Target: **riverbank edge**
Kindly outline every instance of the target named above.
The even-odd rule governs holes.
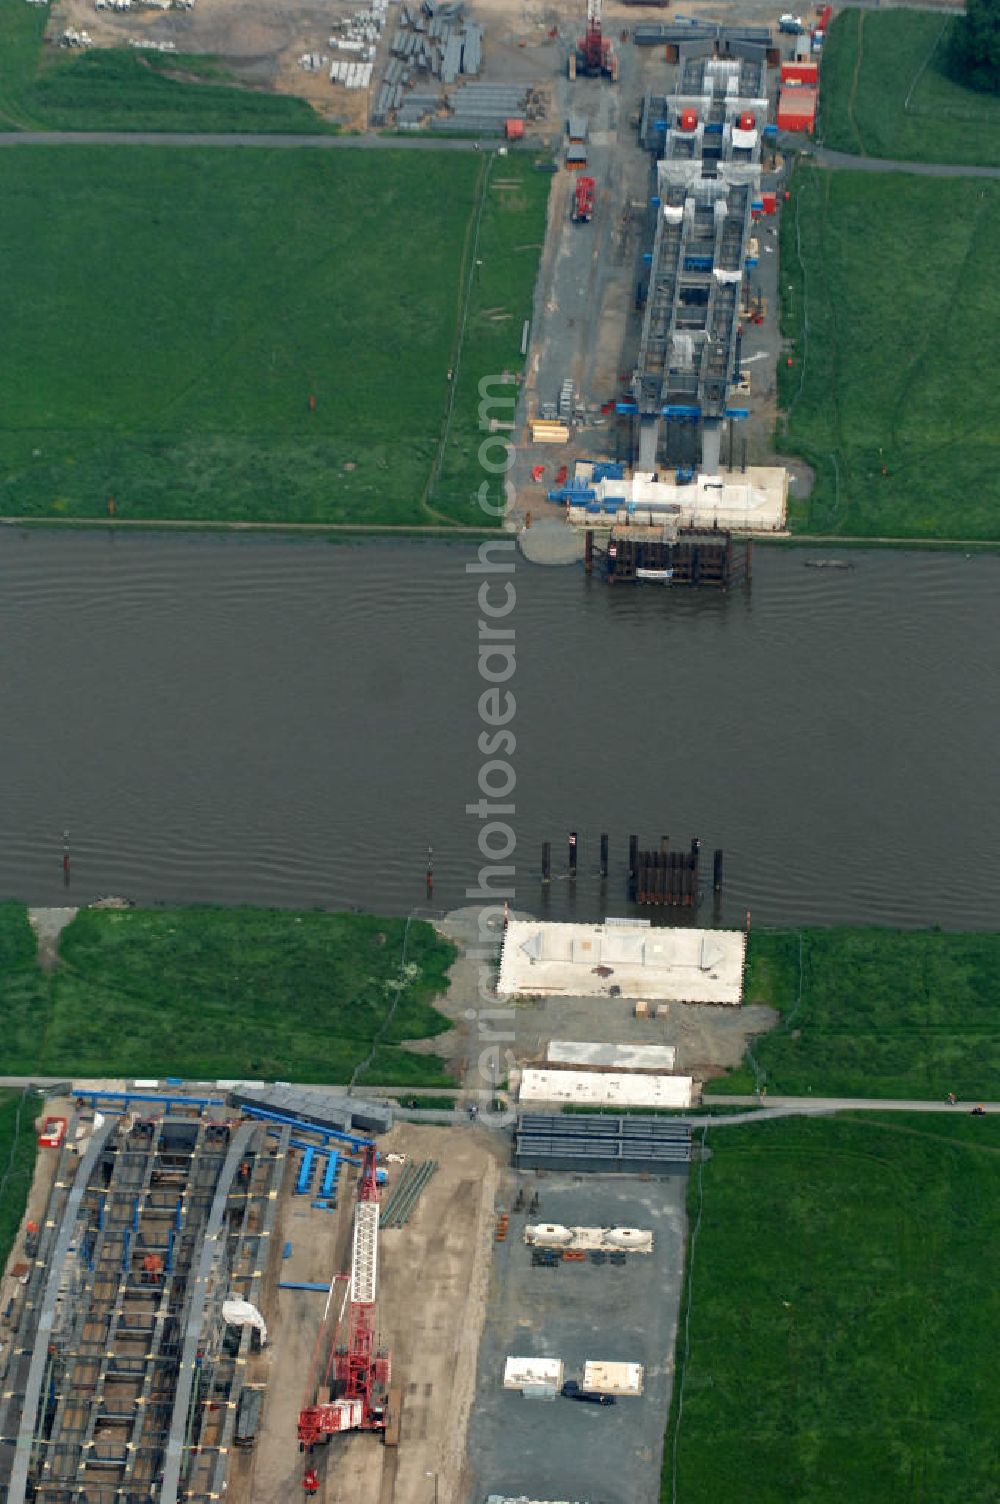
[[[61,531],[129,531],[141,533],[246,534],[326,539],[331,542],[363,541],[387,538],[398,541],[467,543],[515,536],[511,529],[447,524],[409,525],[167,519],[42,518],[0,515],[0,527]],[[829,534],[776,534],[735,533],[734,537],[772,548],[805,548],[882,549],[940,551],[959,550],[984,553],[1000,552],[1000,539],[902,537],[875,537]]]
[[[328,538],[332,542],[386,537],[404,541],[460,541],[493,540],[506,535],[499,527],[474,527],[458,524],[397,525],[170,519],[55,518],[0,516],[0,527],[58,531],[153,532],[207,534],[260,534],[276,536]]]

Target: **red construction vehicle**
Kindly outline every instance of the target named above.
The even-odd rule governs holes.
[[[390,1354],[376,1349],[375,1328],[379,1211],[379,1191],[374,1144],[365,1146],[354,1220],[352,1262],[349,1290],[348,1338],[346,1347],[336,1345],[342,1309],[330,1341],[329,1322],[333,1283],[314,1352],[305,1402],[298,1419],[299,1449],[308,1452],[337,1433],[356,1430],[385,1432],[389,1422]],[[311,1466],[302,1485],[309,1491],[308,1476],[315,1471]]]
[[[597,77],[607,75],[613,83],[619,80],[619,61],[612,42],[603,36],[601,16],[602,0],[587,0],[587,27],[585,35],[577,40],[575,47],[570,53],[568,61],[568,78],[573,82],[578,76]]]
[[[573,210],[572,216],[575,223],[589,223],[593,217],[595,190],[596,186],[594,177],[582,176],[577,179],[575,186]]]

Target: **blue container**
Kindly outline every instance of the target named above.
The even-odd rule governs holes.
[[[335,1152],[331,1151],[328,1156],[327,1163],[322,1183],[321,1193],[322,1197],[329,1197],[334,1191],[339,1170],[339,1155]],[[377,1171],[376,1175],[385,1173],[381,1171]]]
[[[299,1168],[295,1188],[295,1194],[300,1195],[309,1194],[313,1172],[314,1159],[316,1150],[309,1148],[304,1151],[302,1161]]]

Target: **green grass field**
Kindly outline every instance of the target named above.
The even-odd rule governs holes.
[[[22,1218],[33,1175],[36,1149],[33,1125],[39,1103],[38,1098],[5,1091],[0,1093],[0,1271],[4,1265],[9,1254]]]
[[[466,324],[455,401],[443,463],[432,490],[432,504],[452,516],[489,523],[491,517],[475,500],[480,483],[489,482],[488,504],[500,500],[502,477],[485,473],[478,461],[480,447],[488,433],[489,417],[512,421],[518,386],[491,379],[486,400],[491,405],[483,427],[480,420],[480,380],[519,373],[524,363],[520,353],[523,324],[531,315],[534,289],[544,238],[550,177],[533,169],[530,159],[519,155],[491,161],[490,188],[484,200],[483,213],[469,268],[470,310]],[[486,456],[487,464],[502,464],[500,448],[491,446]]]
[[[98,49],[84,54],[43,45],[43,39],[49,8],[24,4],[24,0],[0,0],[0,129],[207,131],[212,132],[249,131],[324,133],[332,130],[305,101],[234,86],[212,58]]]
[[[438,1055],[407,1052],[402,1041],[436,1036],[450,1026],[431,1000],[445,990],[454,948],[423,922],[410,923],[403,988],[391,1023],[386,1024],[399,980],[405,921],[358,915],[205,908],[81,912],[61,935],[59,968],[47,977],[37,967],[25,910],[19,904],[0,905],[0,989],[5,1025],[0,1052],[0,1074],[222,1077],[344,1082],[375,1046],[365,1077],[375,1084],[446,1086],[452,1084]]]
[[[487,186],[460,373],[461,385],[441,482],[431,506],[425,496],[440,442],[488,158],[470,153],[82,148],[73,149],[71,173],[65,148],[27,148],[0,156],[0,326],[5,330],[5,357],[0,374],[0,491],[7,516],[106,518],[112,497],[117,518],[409,525],[446,522],[490,525],[476,501],[478,431],[472,394],[497,365],[518,366],[521,325],[530,310],[549,181],[524,159],[506,159],[502,180],[515,182],[515,192]]]
[[[745,992],[747,1002],[768,1004],[782,1014],[779,1026],[753,1043],[752,1052],[771,1094],[861,1096],[943,1100],[950,1090],[963,1099],[1000,1097],[1000,934],[839,928],[784,931],[756,930],[751,934]],[[755,1074],[749,1061],[741,1070],[712,1082],[712,1091],[744,1093],[755,1090]]]
[[[994,540],[1000,538],[1000,498],[995,484],[1000,447],[1000,397],[989,334],[1000,318],[1000,284],[987,274],[1000,236],[1000,182],[827,171],[806,167],[796,172],[781,223],[781,327],[793,350],[793,366],[779,362],[779,403],[788,417],[779,418],[777,440],[781,452],[800,455],[816,469],[816,485],[808,501],[790,504],[792,527],[800,532],[868,537]]]
[[[1000,166],[1000,98],[965,87],[949,76],[946,65],[953,17],[902,9],[880,12],[849,9],[836,16],[823,49],[819,126],[823,145],[837,150],[897,160]]]
[[[662,1499],[680,1504],[792,1504],[929,1504],[996,1499],[1000,1464],[996,1419],[996,1340],[1000,1311],[994,1268],[1000,1225],[1000,1120],[882,1114],[822,1121],[788,1120],[712,1130],[708,1136],[712,1159],[690,1177],[689,1225],[698,1227],[682,1306],[673,1404],[664,1462]]]

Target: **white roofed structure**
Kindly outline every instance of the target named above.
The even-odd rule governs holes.
[[[525,1068],[521,1073],[518,1100],[521,1105],[548,1103],[607,1106],[661,1108],[685,1110],[692,1105],[694,1090],[693,1077],[678,1075],[620,1074],[604,1072],[535,1069]]]

